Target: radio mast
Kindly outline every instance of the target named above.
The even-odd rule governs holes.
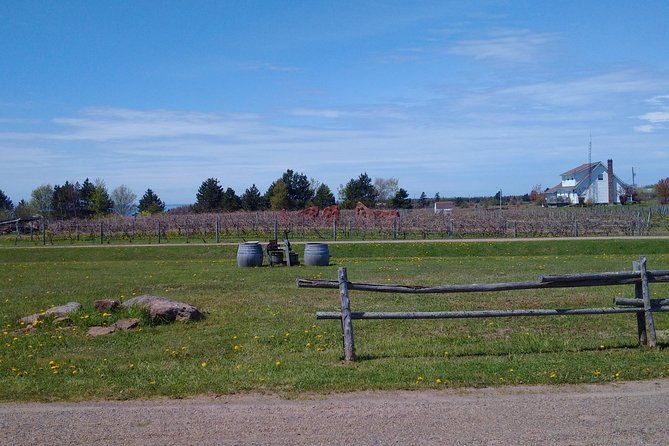
[[[590,132],[589,138],[588,161],[588,186],[590,198],[592,204],[596,204],[598,199],[597,194],[597,184],[593,188],[592,176],[593,172],[592,157],[592,138]]]

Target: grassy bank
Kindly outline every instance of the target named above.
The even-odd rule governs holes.
[[[639,255],[647,255],[649,269],[669,269],[669,240],[571,240],[518,242],[363,244],[332,244],[330,267],[236,268],[236,247],[208,245],[136,247],[0,248],[0,324],[0,400],[76,400],[96,398],[122,399],[161,396],[181,397],[203,393],[335,391],[370,389],[414,389],[447,386],[484,386],[505,384],[569,383],[658,378],[669,375],[667,339],[661,337],[659,350],[638,349],[634,315],[417,321],[358,321],[354,324],[359,361],[349,366],[341,362],[340,326],[336,321],[315,321],[316,310],[338,310],[337,290],[297,289],[296,277],[336,279],[337,266],[347,266],[350,280],[384,283],[435,284],[533,280],[542,274],[629,270]],[[352,293],[353,309],[373,311],[588,307],[610,306],[613,296],[633,297],[632,286],[434,296]],[[204,322],[153,326],[144,321],[141,330],[92,339],[84,334],[89,326],[109,323],[128,314],[103,315],[93,309],[94,300],[104,298],[126,299],[140,294],[154,294],[191,303],[208,312]],[[83,303],[83,309],[72,317],[72,326],[56,328],[47,321],[29,334],[18,332],[17,318],[71,301]],[[662,332],[669,330],[669,317],[657,314],[655,327]],[[667,297],[668,285],[651,285],[652,297]]]

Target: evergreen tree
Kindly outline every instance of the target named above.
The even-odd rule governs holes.
[[[81,201],[79,189],[73,184],[66,181],[62,186],[58,185],[54,186],[54,189],[51,208],[52,208],[53,216],[58,219],[68,219],[82,217]]]
[[[422,209],[427,207],[429,203],[428,202],[425,192],[422,192],[418,200],[418,207]]]
[[[110,197],[105,184],[103,180],[97,179],[95,181],[93,190],[88,197],[88,209],[91,215],[98,217],[111,213],[114,207],[114,203]]]
[[[87,217],[96,213],[91,207],[91,200],[95,192],[96,185],[87,178],[83,182],[80,186],[77,182],[74,187],[78,190],[79,196],[79,208],[80,210],[78,216],[83,217]]]
[[[301,173],[297,173],[289,168],[282,176],[282,177],[270,185],[265,195],[265,200],[270,201],[279,180],[286,186],[287,199],[286,205],[282,209],[292,210],[303,209],[314,196],[314,192],[311,186],[311,183],[305,175]]]
[[[391,200],[391,207],[401,209],[409,209],[412,207],[408,192],[404,188],[400,188],[395,195]]]
[[[140,213],[145,214],[150,214],[163,213],[165,210],[165,204],[159,198],[151,189],[147,189],[147,190],[142,197],[139,202],[138,209]]]
[[[292,170],[288,169],[281,177],[287,188],[289,203],[288,209],[303,209],[309,201],[313,198],[314,192],[311,187],[311,184],[305,174],[293,172]]]
[[[254,184],[249,188],[247,188],[241,198],[241,203],[242,209],[249,211],[254,211],[259,210],[264,208],[264,202],[263,198],[260,193],[255,184]]]
[[[373,207],[376,201],[377,193],[368,174],[363,172],[358,179],[352,179],[344,186],[340,187],[340,195],[343,207],[349,209],[354,208],[357,202],[359,201],[369,207]]]
[[[196,202],[194,206],[195,212],[211,212],[221,210],[223,197],[224,192],[222,186],[221,187],[217,178],[208,178],[200,186],[196,195]]]
[[[221,202],[221,208],[226,211],[235,211],[241,209],[242,205],[241,200],[236,194],[232,188],[228,187],[223,194]]]
[[[0,219],[8,219],[12,216],[14,207],[11,199],[0,189]]]
[[[325,184],[321,184],[317,189],[314,197],[312,201],[314,205],[318,206],[322,208],[335,204],[335,198],[329,187]]]

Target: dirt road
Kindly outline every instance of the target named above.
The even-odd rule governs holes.
[[[167,400],[33,404],[0,404],[0,445],[115,445],[374,445],[669,445],[669,379],[651,381],[614,384],[553,387],[507,387],[492,389],[450,390],[408,392],[360,392],[347,394],[303,396],[297,399],[282,399],[275,396],[253,395],[206,397],[184,400]]]

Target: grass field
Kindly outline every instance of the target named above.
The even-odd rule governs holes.
[[[330,244],[331,267],[236,268],[236,246],[198,245],[132,247],[66,247],[0,248],[0,324],[0,401],[118,399],[251,392],[277,392],[291,397],[301,392],[349,391],[367,389],[411,389],[518,384],[603,382],[669,377],[669,339],[661,336],[659,349],[637,348],[635,316],[626,315],[414,321],[354,321],[358,361],[350,366],[341,361],[341,330],[338,321],[315,321],[316,310],[338,310],[338,291],[296,288],[296,277],[336,279],[338,266],[347,266],[350,281],[425,285],[533,280],[542,274],[631,270],[632,261],[646,254],[649,269],[669,269],[669,240],[637,240],[570,240],[566,241]],[[447,295],[411,295],[352,293],[352,309],[374,311],[594,307],[610,306],[613,297],[633,297],[633,286]],[[194,304],[206,312],[205,321],[152,326],[145,318],[141,330],[92,339],[84,334],[89,326],[111,323],[129,313],[106,315],[96,311],[92,302],[102,298],[126,299],[140,294],[154,294]],[[20,333],[17,318],[72,301],[83,303],[83,309],[73,316],[72,326],[55,327],[48,321],[29,334]],[[662,335],[669,330],[669,314],[656,314],[656,327]],[[668,297],[669,284],[652,284],[652,297]]]

